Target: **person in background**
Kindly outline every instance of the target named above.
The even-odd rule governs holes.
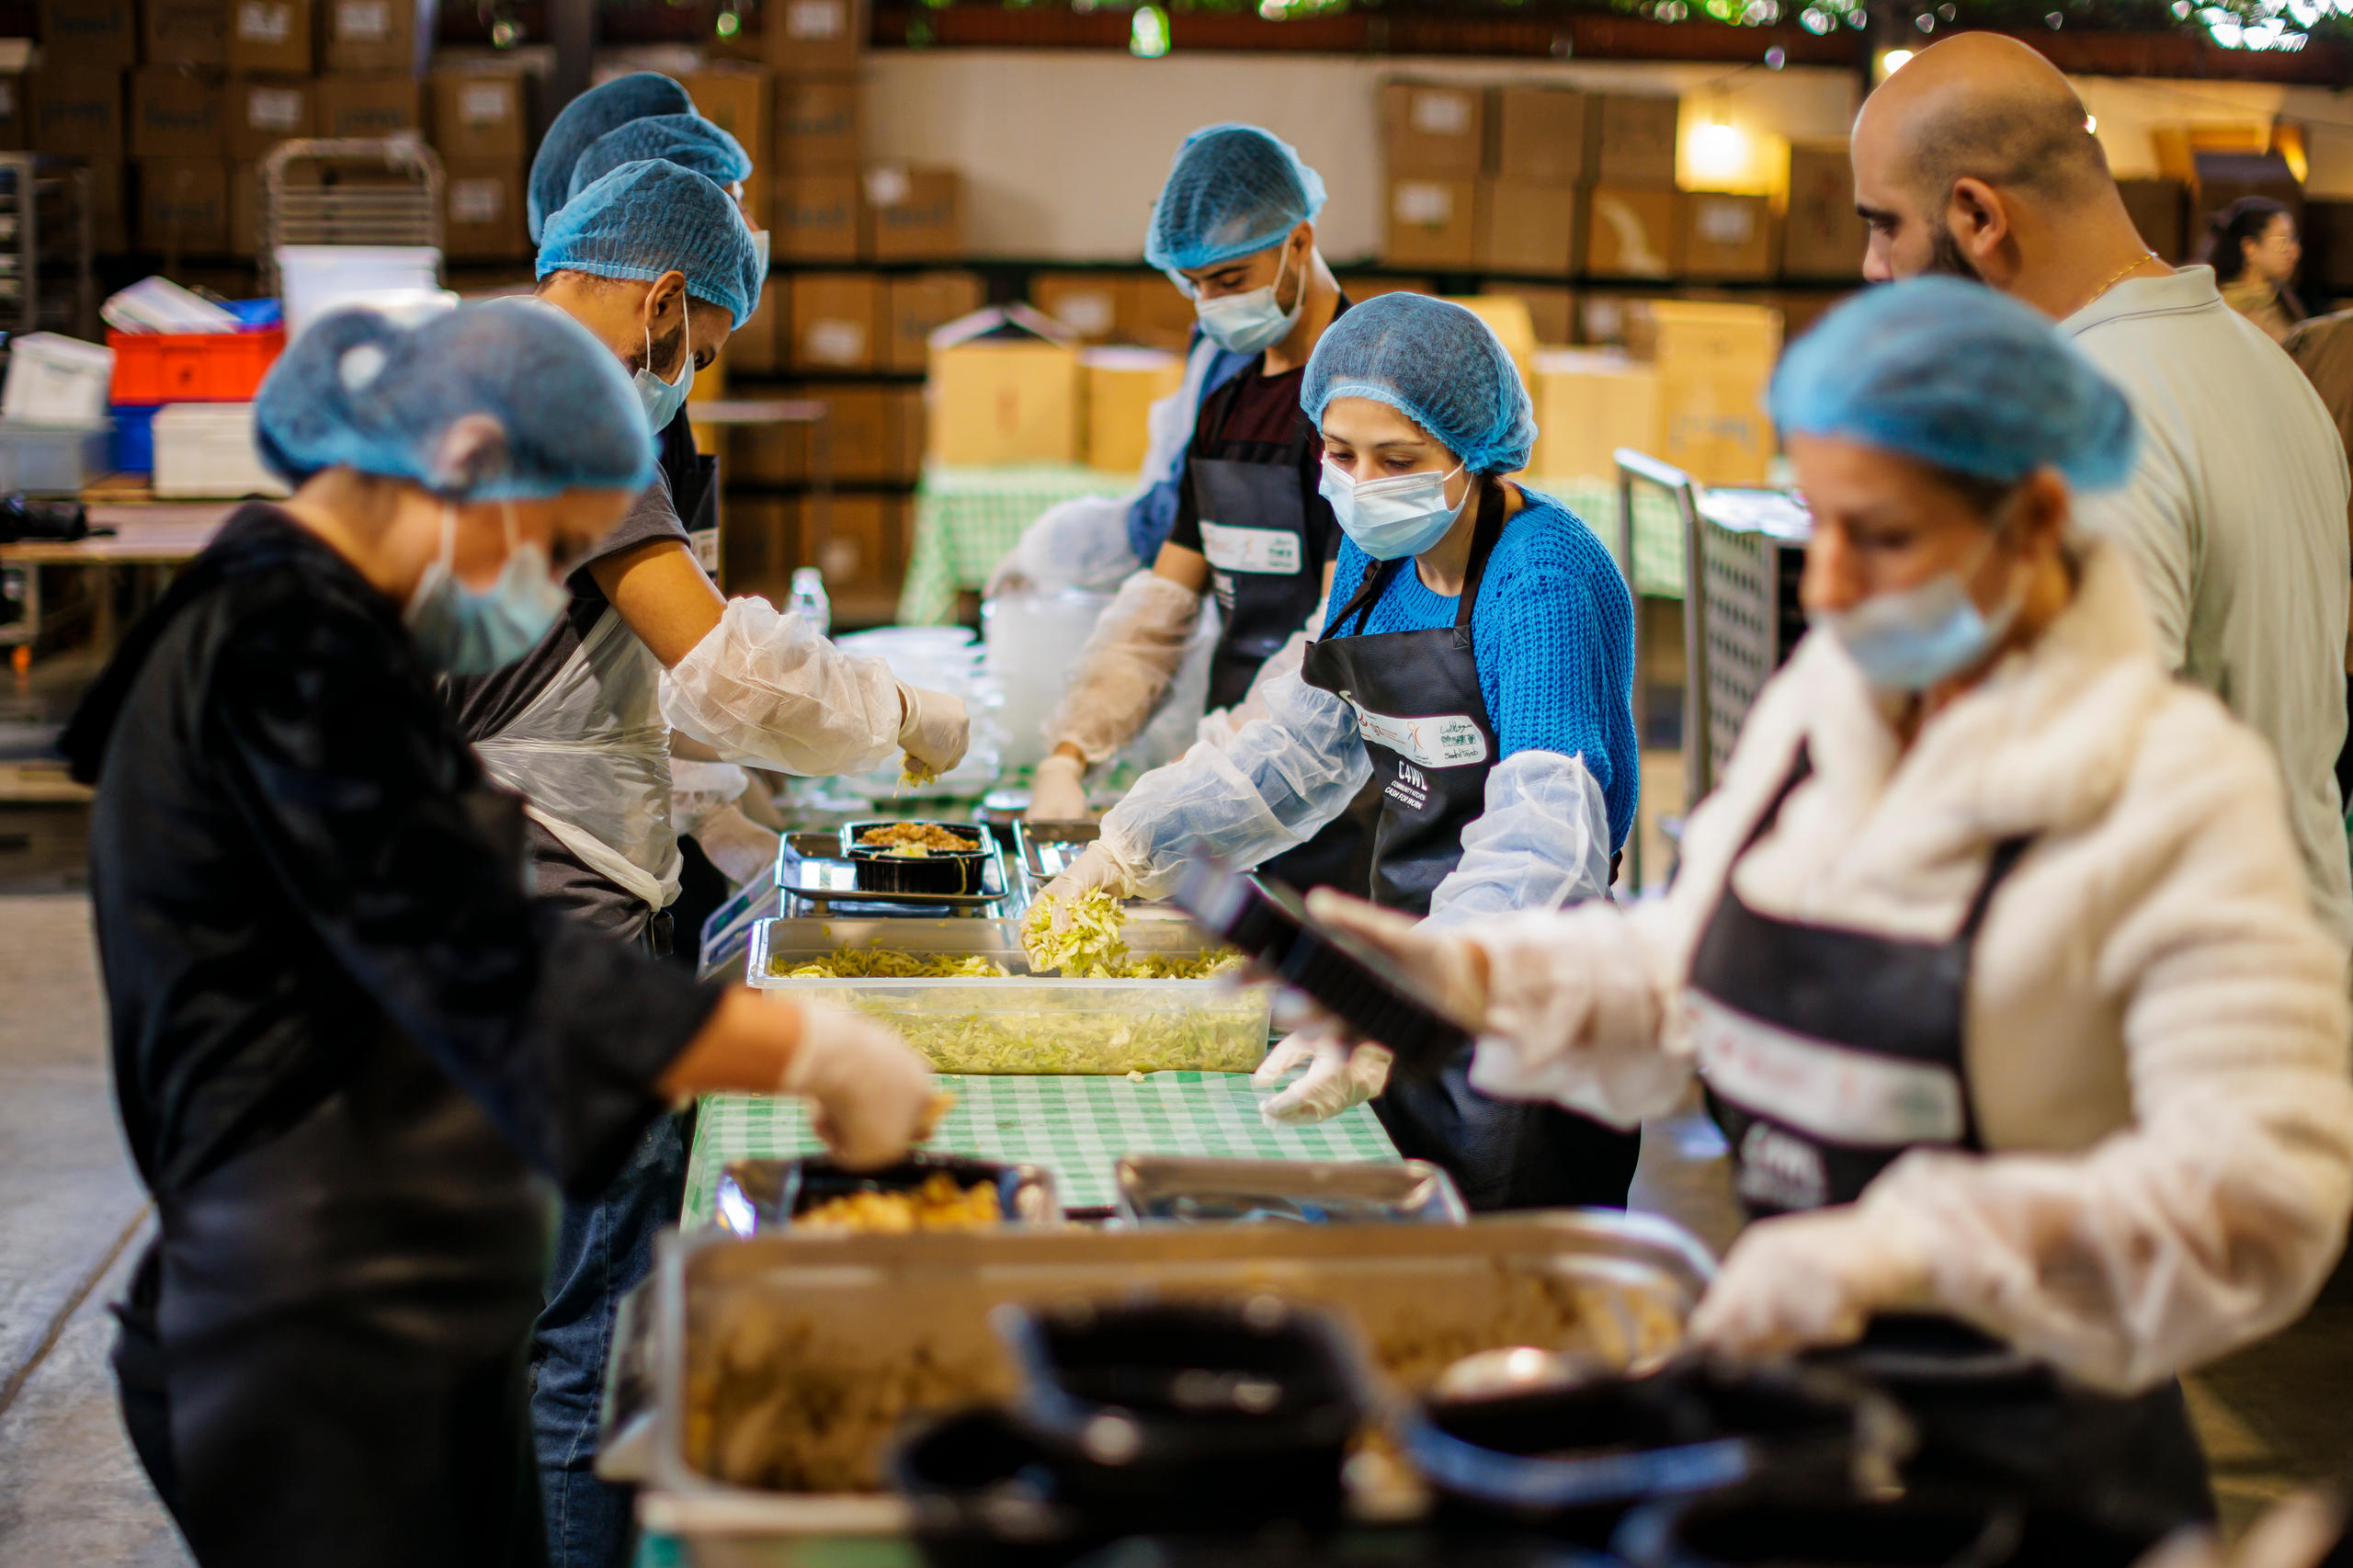
[[[2048,1365],[1916,1403],[1927,1452],[1964,1453],[2146,1545],[2214,1508],[2176,1376],[2299,1316],[2331,1271],[2353,1209],[2353,1085],[2347,1080],[2346,942],[2314,917],[2266,748],[2211,696],[2168,677],[2120,548],[2074,528],[2074,496],[2132,481],[2136,428],[2127,399],[2037,313],[1994,292],[1939,277],[1865,291],[1790,348],[1769,396],[1814,518],[1800,592],[1813,628],[1758,697],[1720,787],[1692,812],[1672,890],[1631,910],[1605,901],[1441,926],[1317,893],[1310,909],[1377,947],[1478,1034],[1475,1083],[1630,1125],[1678,1105],[1697,1074],[1732,1150],[1736,1191],[1752,1217],[1691,1320],[1699,1343],[1747,1358],[1839,1346],[1930,1342],[1874,1319],[1903,1312],[1954,1319],[1935,1338],[1988,1357],[2006,1346]]]
[[[1317,492],[1321,446],[1300,404],[1300,383],[1314,345],[1348,307],[1315,244],[1314,221],[1324,202],[1323,181],[1285,143],[1256,127],[1220,124],[1193,133],[1179,149],[1151,217],[1145,256],[1195,301],[1202,335],[1228,352],[1251,356],[1246,366],[1204,398],[1176,485],[1175,522],[1150,571],[1131,577],[1095,628],[1062,702],[1045,725],[1050,752],[1035,769],[1030,821],[1086,817],[1086,770],[1107,760],[1145,726],[1177,672],[1207,591],[1213,590],[1222,619],[1211,661],[1207,704],[1211,710],[1240,709],[1262,671],[1303,651],[1307,625],[1326,597],[1340,540],[1329,503]],[[1295,885],[1363,886],[1370,853],[1370,801],[1264,869]]]
[[[2353,452],[2353,312],[2339,312],[2303,320],[2291,330],[2283,347],[2314,388],[2348,452]],[[2341,801],[2353,808],[2353,733],[2338,752],[2335,770]],[[2353,626],[2348,626],[2345,662],[2348,707],[2353,709]],[[2348,552],[2353,552],[2353,506],[2347,507]]]
[[[1536,435],[1529,398],[1506,351],[1473,312],[1423,295],[1392,294],[1353,307],[1325,332],[1306,369],[1300,397],[1321,436],[1323,493],[1345,535],[1320,638],[1307,646],[1302,670],[1264,687],[1269,715],[1147,776],[1102,820],[1100,838],[1047,888],[1058,922],[1071,901],[1098,888],[1122,897],[1165,893],[1187,862],[1206,857],[1252,866],[1311,836],[1371,784],[1380,806],[1369,885],[1380,904],[1443,926],[1486,914],[1605,897],[1612,857],[1634,821],[1639,764],[1631,717],[1632,601],[1606,548],[1559,503],[1503,478],[1524,468]],[[1468,1084],[1469,1052],[1434,1081],[1387,1083],[1384,1052],[1348,1052],[1336,1037],[1310,1029],[1287,1040],[1259,1070],[1267,1085],[1304,1065],[1304,1075],[1261,1108],[1270,1121],[1323,1119],[1369,1099],[1402,1153],[1443,1165],[1475,1210],[1624,1203],[1640,1139],[1549,1106],[1502,1104]]]
[[[2198,258],[2212,266],[2222,300],[2276,342],[2283,345],[2293,329],[2307,314],[2291,284],[2302,255],[2294,216],[2285,205],[2266,197],[2242,197],[2210,217]]]
[[[572,99],[552,120],[541,139],[527,177],[527,227],[534,247],[541,244],[546,222],[570,199],[574,168],[591,144],[625,125],[641,119],[679,116],[700,118],[685,86],[674,78],[652,72],[636,72],[603,83]],[[749,174],[750,159],[744,159],[745,176]]]
[[[482,673],[529,649],[566,600],[554,574],[611,528],[652,474],[653,443],[626,373],[587,333],[553,312],[488,303],[403,326],[367,310],[323,318],[289,347],[256,397],[257,447],[292,498],[242,506],[123,643],[74,716],[63,743],[76,777],[92,785],[91,884],[124,1134],[162,1224],[134,1278],[115,1355],[128,1430],[154,1485],[205,1568],[413,1568],[416,1563],[527,1565],[542,1561],[525,1373],[546,1261],[544,1175],[582,1196],[598,1190],[676,1097],[721,1089],[807,1094],[839,1153],[868,1166],[898,1158],[930,1115],[930,1079],[919,1058],[871,1021],[693,983],[525,891],[520,812],[490,784],[432,689],[437,675]]]
[[[1970,33],[1925,49],[1871,94],[1855,122],[1853,143],[1858,207],[1870,227],[1865,275],[1875,282],[1934,272],[1975,278],[2042,312],[2125,393],[2143,429],[2134,474],[2124,486],[2083,499],[2078,520],[2120,545],[2135,567],[2166,669],[2217,695],[2272,746],[2285,777],[2291,823],[2315,905],[2331,930],[2353,937],[2353,888],[2335,764],[2347,734],[2347,688],[2341,677],[2353,568],[2347,535],[2347,453],[2313,390],[2257,331],[2223,304],[2207,267],[2170,268],[2138,235],[2066,79],[2027,45],[1993,33]]]
[[[715,505],[715,489],[683,409],[693,377],[754,310],[765,274],[759,248],[728,187],[751,173],[751,162],[723,131],[689,113],[625,119],[580,148],[564,177],[563,204],[543,214],[536,300],[585,327],[629,372],[664,461],[627,513],[568,569],[564,611],[524,655],[501,669],[448,682],[445,697],[493,778],[525,796],[535,885],[598,929],[666,954],[685,865],[672,812],[670,760],[675,728],[715,758],[813,775],[872,769],[903,750],[942,771],[961,758],[968,728],[960,699],[901,684],[881,661],[845,656],[800,619],[755,598],[726,602],[695,559],[687,519]],[[596,1202],[568,1202],[559,1229],[533,1374],[551,1554],[565,1568],[620,1563],[628,1551],[629,1496],[594,1475],[597,1426],[617,1301],[649,1271],[654,1234],[676,1220],[684,1191],[688,1140],[683,1117],[655,1120],[630,1161]],[[664,90],[624,76],[597,93],[661,102]],[[552,135],[539,157],[562,155]]]

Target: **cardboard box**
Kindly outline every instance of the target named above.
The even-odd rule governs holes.
[[[1711,192],[1685,194],[1680,202],[1680,272],[1688,278],[1718,279],[1768,279],[1776,275],[1775,223],[1769,199],[1765,196]]]
[[[863,94],[855,76],[781,78],[775,85],[774,165],[780,172],[842,172],[859,168],[863,138]]]
[[[927,367],[929,335],[939,327],[979,310],[986,301],[986,285],[978,275],[961,272],[932,272],[892,277],[885,283],[888,323],[882,368],[894,372],[922,373]]]
[[[2118,180],[2119,192],[2143,241],[2164,260],[2177,264],[2188,258],[2188,247],[2186,228],[2187,188],[2178,181],[2161,179]]]
[[[867,254],[876,262],[940,261],[960,259],[963,253],[961,176],[954,169],[904,165],[881,165],[865,172],[864,192],[870,244]]]
[[[1117,339],[1120,324],[1120,296],[1128,282],[1124,275],[1108,272],[1040,272],[1030,275],[1029,302],[1044,315],[1057,323],[1071,338],[1083,343],[1100,344]]]
[[[784,360],[794,370],[870,371],[881,368],[885,359],[886,293],[884,280],[872,273],[796,273],[790,278],[790,335]]]
[[[1390,180],[1384,214],[1383,262],[1392,266],[1468,268],[1476,265],[1479,246],[1478,187],[1475,181],[1403,177]]]
[[[444,251],[455,260],[511,260],[529,257],[535,253],[528,233],[525,198],[525,165],[519,160],[467,161],[451,159],[444,166]]]
[[[1670,277],[1679,269],[1679,193],[1672,188],[1596,187],[1588,193],[1586,216],[1580,229],[1585,254],[1580,271],[1591,277],[1651,278]]]
[[[763,25],[762,59],[779,76],[829,75],[855,70],[864,51],[869,20],[864,0],[770,0]]]
[[[421,132],[421,97],[417,81],[406,75],[388,74],[331,75],[319,79],[314,96],[314,121],[319,135],[330,138],[380,138]]]
[[[1584,180],[1586,163],[1587,99],[1583,93],[1544,87],[1506,86],[1496,96],[1495,172],[1501,180],[1525,185],[1573,187]]]
[[[930,457],[946,466],[1074,462],[1082,460],[1085,442],[1083,373],[1075,347],[1040,335],[1016,338],[972,336],[935,348],[930,363]],[[985,331],[991,317],[1028,318],[1010,309],[976,315],[965,330],[968,335]]]
[[[130,170],[121,161],[91,163],[89,178],[94,250],[99,255],[117,254],[131,250]]]
[[[839,617],[845,602],[865,601],[868,616],[878,612],[887,620],[889,611],[876,603],[895,597],[904,575],[910,511],[904,497],[836,494],[822,502],[813,497],[801,507],[801,561],[821,570]]]
[[[825,402],[830,409],[828,436],[834,482],[847,485],[912,483],[919,477],[922,453],[922,388],[894,383],[873,385],[825,385],[799,389],[801,395]]]
[[[227,66],[233,72],[275,73],[307,75],[314,67],[313,0],[227,0],[228,11],[225,53]]]
[[[715,575],[719,585],[729,597],[754,596],[781,603],[788,594],[791,569],[799,555],[799,499],[789,497],[752,497],[736,494],[732,489],[722,496],[720,565]],[[736,467],[735,444],[732,438],[725,468],[732,482]]]
[[[1801,278],[1859,278],[1869,237],[1867,226],[1856,210],[1852,165],[1846,143],[1793,144],[1790,150],[1789,186],[1780,267],[1781,276]]]
[[[1182,353],[1188,349],[1198,317],[1194,302],[1177,290],[1163,273],[1153,271],[1129,275],[1120,294],[1121,312],[1118,337],[1122,342]]]
[[[128,155],[129,141],[124,108],[124,74],[111,69],[88,71],[49,65],[32,77],[33,146],[40,151],[74,155],[95,162],[120,162]]]
[[[1483,87],[1392,82],[1383,85],[1384,128],[1388,173],[1393,183],[1400,176],[1418,176],[1439,180],[1466,181],[1477,178],[1484,165],[1487,91]]]
[[[224,85],[218,76],[170,67],[148,67],[134,73],[131,83],[131,153],[137,159],[222,157],[227,150]]]
[[[1762,402],[1783,340],[1780,312],[1768,306],[1651,299],[1628,305],[1628,338],[1635,356],[1655,365],[1660,377],[1661,426],[1654,455],[1711,485],[1760,485],[1766,483],[1777,445]]]
[[[225,66],[228,15],[222,0],[142,0],[143,28],[142,62],[151,67],[195,66],[217,68]]]
[[[778,329],[779,318],[789,314],[789,286],[784,279],[771,278],[764,282],[752,316],[731,335],[722,354],[737,374],[758,376],[772,374],[780,369]]]
[[[726,62],[712,64],[679,78],[699,111],[737,140],[756,166],[770,142],[769,105],[772,77],[766,68],[756,64]]]
[[[855,174],[785,176],[773,183],[773,208],[768,216],[773,259],[779,262],[844,263],[858,261],[861,252],[861,178]]]
[[[28,149],[31,143],[32,121],[30,108],[31,83],[27,76],[16,74],[0,74],[0,150],[19,151]]]
[[[1676,97],[1643,95],[1595,95],[1589,97],[1586,144],[1587,178],[1597,185],[1672,187],[1676,180],[1680,102]]]
[[[1490,328],[1511,358],[1525,385],[1532,383],[1537,340],[1531,312],[1522,301],[1506,293],[1483,293],[1462,296],[1445,296],[1448,301],[1472,312]]]
[[[1092,469],[1126,475],[1139,472],[1147,458],[1150,442],[1148,417],[1152,403],[1176,392],[1182,382],[1186,362],[1179,354],[1135,347],[1086,349],[1080,357],[1085,377],[1086,435],[1085,462]]]
[[[227,244],[227,255],[250,259],[256,256],[258,249],[260,194],[260,167],[253,162],[231,162],[228,178],[229,199]]]
[[[41,0],[40,10],[44,73],[60,70],[85,73],[106,69],[123,71],[138,64],[141,37],[135,0]]]
[[[431,142],[443,159],[522,163],[531,152],[524,74],[515,71],[442,71],[430,74],[428,85]]]
[[[232,77],[225,93],[224,137],[229,157],[248,162],[262,157],[282,140],[313,136],[314,124],[313,82],[303,78]]]
[[[139,242],[141,248],[170,256],[222,255],[229,251],[228,165],[222,157],[142,159],[136,165],[139,187]]]
[[[723,479],[731,495],[741,487],[777,488],[799,486],[810,481],[810,426],[794,424],[777,426],[738,426],[726,428]]]
[[[1510,296],[1519,299],[1528,308],[1539,345],[1565,345],[1575,341],[1576,294],[1566,287],[1501,281],[1489,281],[1482,285],[1482,293]]]
[[[324,11],[321,57],[324,69],[330,73],[415,72],[416,60],[415,0],[320,0]]]
[[[1538,355],[1532,395],[1539,435],[1529,472],[1541,479],[1574,480],[1616,479],[1615,449],[1625,446],[1649,452],[1656,448],[1661,431],[1660,376],[1656,366],[1642,363],[1621,353],[1573,350],[1547,350]]]
[[[1574,188],[1493,178],[1481,180],[1478,204],[1481,224],[1476,263],[1482,269],[1512,274],[1567,277],[1574,270],[1577,200]]]

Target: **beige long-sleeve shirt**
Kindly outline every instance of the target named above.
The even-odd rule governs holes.
[[[2316,908],[2336,932],[2353,939],[2353,876],[2334,766],[2347,728],[2343,665],[2353,563],[2347,539],[2347,469],[2345,449],[2323,403],[2286,354],[2222,301],[2210,267],[2188,267],[2166,278],[2128,279],[2059,324],[2060,330],[2124,392],[2140,420],[2143,438],[2132,479],[2118,491],[2079,498],[2078,517],[2086,528],[2120,542],[2135,562],[2165,668],[2213,693],[2272,746],[2284,777],[2290,819]]]
[[[2353,1207],[2353,1085],[2347,1078],[2347,948],[2313,917],[2286,828],[2275,769],[2258,742],[2208,696],[2165,677],[2127,566],[2114,548],[2089,545],[2077,597],[2038,643],[1928,721],[1906,752],[1836,638],[1811,635],[1759,697],[1722,783],[1689,817],[1673,891],[1630,912],[1606,903],[1501,917],[1462,928],[1488,951],[1492,1000],[1472,1082],[1625,1122],[1668,1110],[1689,1084],[1695,1048],[1683,1000],[1695,949],[1730,877],[1745,902],[1768,915],[1940,941],[1958,928],[1996,841],[2029,834],[2034,843],[1991,903],[1973,952],[1963,1028],[1967,1092],[1986,1154],[1923,1149],[1904,1154],[1864,1191],[1863,1206],[1921,1244],[1938,1305],[2097,1384],[2141,1387],[2276,1328],[2302,1311],[2330,1269]],[[1804,742],[1813,767],[1751,853],[1737,856]]]

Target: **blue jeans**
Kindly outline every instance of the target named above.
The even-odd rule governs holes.
[[[599,1411],[620,1299],[650,1273],[654,1238],[660,1229],[676,1223],[684,1197],[687,1153],[681,1116],[665,1114],[651,1126],[617,1178],[592,1202],[564,1204],[548,1278],[546,1303],[535,1324],[531,1411],[551,1568],[625,1568],[632,1524],[631,1490],[604,1483],[594,1475]]]

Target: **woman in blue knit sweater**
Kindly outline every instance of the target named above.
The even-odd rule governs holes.
[[[1100,840],[1046,891],[1063,903],[1098,887],[1126,897],[1165,893],[1186,860],[1202,856],[1255,865],[1312,835],[1372,778],[1383,790],[1370,893],[1377,903],[1442,923],[1606,895],[1612,857],[1634,824],[1639,757],[1631,716],[1632,606],[1627,587],[1600,541],[1559,502],[1503,479],[1525,466],[1536,433],[1529,398],[1504,347],[1472,312],[1424,296],[1377,297],[1335,321],[1308,363],[1301,400],[1324,443],[1322,487],[1346,535],[1319,640],[1300,672],[1266,688],[1269,716],[1147,777],[1103,820]],[[1468,1052],[1433,1082],[1386,1084],[1387,1054],[1303,1031],[1273,1051],[1258,1074],[1268,1085],[1302,1064],[1306,1074],[1261,1108],[1272,1121],[1321,1119],[1370,1098],[1402,1153],[1444,1165],[1475,1209],[1623,1203],[1639,1139],[1560,1109],[1492,1101],[1468,1085]]]

